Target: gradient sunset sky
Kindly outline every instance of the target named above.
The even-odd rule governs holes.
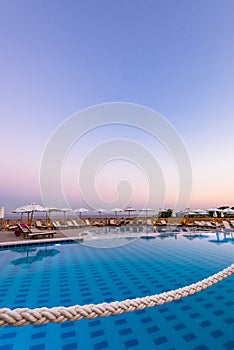
[[[165,0],[74,1],[46,0],[34,1],[1,0],[0,5],[0,71],[1,159],[0,206],[5,206],[7,213],[28,202],[37,202],[43,205],[58,205],[55,192],[50,203],[44,203],[41,194],[40,176],[41,162],[48,143],[58,128],[76,113],[92,106],[112,102],[124,102],[144,106],[159,113],[175,129],[182,140],[189,155],[193,174],[193,190],[190,201],[185,205],[191,208],[206,208],[223,205],[234,206],[234,158],[234,2],[230,0],[215,0],[179,1]],[[111,124],[89,131],[69,148],[61,170],[63,191],[69,207],[91,207],[79,182],[79,175],[85,160],[93,150],[105,143],[109,151],[112,147],[108,140],[127,140],[144,147],[154,156],[161,169],[165,183],[165,197],[163,202],[158,202],[156,193],[155,207],[174,207],[179,190],[176,167],[165,146],[147,133],[130,125],[117,125]],[[147,206],[148,178],[154,176],[141,166],[127,154],[100,164],[92,179],[88,177],[85,186],[89,187],[88,181],[93,181],[101,202],[96,203],[97,207],[109,208],[118,206],[118,182],[125,182],[131,185],[126,187],[126,204],[139,208]],[[49,184],[53,190],[51,178]]]

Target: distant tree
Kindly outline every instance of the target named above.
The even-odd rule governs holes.
[[[229,208],[229,206],[222,206],[217,209],[219,209],[223,210]]]
[[[172,209],[167,209],[167,210],[160,212],[160,218],[170,218],[172,214],[173,209],[172,211]]]
[[[172,215],[172,209],[168,209],[167,212],[167,213],[168,216],[166,217],[170,218]]]

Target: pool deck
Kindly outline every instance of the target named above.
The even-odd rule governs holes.
[[[69,229],[63,230],[57,230],[56,233],[53,238],[39,238],[35,239],[29,238],[23,238],[23,236],[16,237],[13,231],[8,231],[4,230],[0,231],[0,247],[3,247],[15,245],[22,245],[46,243],[50,243],[61,242],[71,240],[83,241],[84,237],[89,238],[89,237],[86,233],[87,231],[83,228],[74,229],[70,230]]]
[[[77,241],[81,242],[89,240],[109,239],[126,238],[154,238],[159,237],[172,236],[177,237],[177,235],[192,236],[197,236],[201,235],[205,233],[215,233],[212,229],[209,232],[200,230],[194,230],[190,229],[186,232],[182,231],[172,232],[174,231],[152,232],[145,232],[147,231],[135,232],[128,231],[122,232],[105,232],[105,234],[96,234],[94,230],[98,227],[90,226],[92,227],[86,227],[60,230],[56,230],[56,234],[52,237],[46,238],[45,237],[39,238],[23,238],[23,236],[16,237],[13,231],[8,231],[4,230],[0,231],[0,246],[1,248],[19,245],[30,245],[48,243],[50,244],[62,242]]]
[[[15,245],[23,245],[43,243],[50,243],[68,241],[68,240],[81,241],[89,239],[96,239],[100,238],[104,239],[119,238],[138,238],[141,236],[147,235],[148,237],[153,236],[157,236],[160,234],[150,233],[146,234],[142,232],[140,233],[132,233],[128,232],[122,233],[110,233],[100,236],[93,233],[91,234],[87,232],[87,228],[81,228],[79,229],[73,229],[59,230],[55,232],[57,232],[53,238],[39,238],[35,239],[29,238],[23,238],[22,236],[16,237],[13,231],[0,231],[0,247]],[[95,229],[95,227],[90,228],[88,229]]]

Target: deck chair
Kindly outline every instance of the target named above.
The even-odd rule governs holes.
[[[56,229],[66,229],[68,226],[63,223],[61,223],[58,221],[52,221],[53,228]]]
[[[217,227],[215,226],[214,226],[212,222],[208,221],[206,221],[206,223],[207,227],[213,229]]]
[[[28,225],[24,224],[17,224],[17,228],[14,232],[16,237],[18,237],[22,234],[24,238],[31,238],[48,237],[52,237],[58,232],[54,231],[48,231],[50,230],[44,231],[46,230],[41,231],[35,228],[35,229],[30,228]]]
[[[159,220],[161,221],[157,221],[156,224],[158,226],[167,226],[167,222],[164,220]]]
[[[92,221],[91,225],[94,226],[100,227],[104,226],[104,223],[101,221]]]
[[[194,223],[199,230],[199,228],[202,229],[206,229],[207,228],[207,224],[206,226],[205,222],[201,221],[194,221]]]
[[[229,221],[223,221],[224,228],[225,232],[233,232],[234,230],[230,225],[228,222]]]
[[[119,223],[114,219],[110,219],[109,224],[111,226],[119,226]]]
[[[67,220],[67,222],[66,223],[68,228],[76,228],[77,227],[73,222],[72,220]]]
[[[35,224],[37,229],[48,229],[47,225],[43,223],[39,220],[37,220]]]
[[[92,226],[92,225],[89,219],[85,219],[85,225],[88,226]]]

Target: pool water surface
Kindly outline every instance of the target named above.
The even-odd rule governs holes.
[[[0,307],[16,308],[21,307],[49,307],[108,302],[146,296],[182,287],[199,281],[231,265],[234,261],[234,241],[230,238],[217,240],[216,234],[204,234],[195,238],[179,234],[175,236],[132,240],[128,244],[107,249],[94,248],[80,243],[73,243],[0,249]],[[156,307],[117,316],[38,326],[12,327],[8,326],[0,328],[0,350],[18,350],[27,349],[34,350],[55,349],[70,350],[75,349],[94,350],[109,349],[113,350],[134,349],[144,350],[159,349],[191,349],[195,350],[218,349],[234,350],[234,275],[195,295]]]

